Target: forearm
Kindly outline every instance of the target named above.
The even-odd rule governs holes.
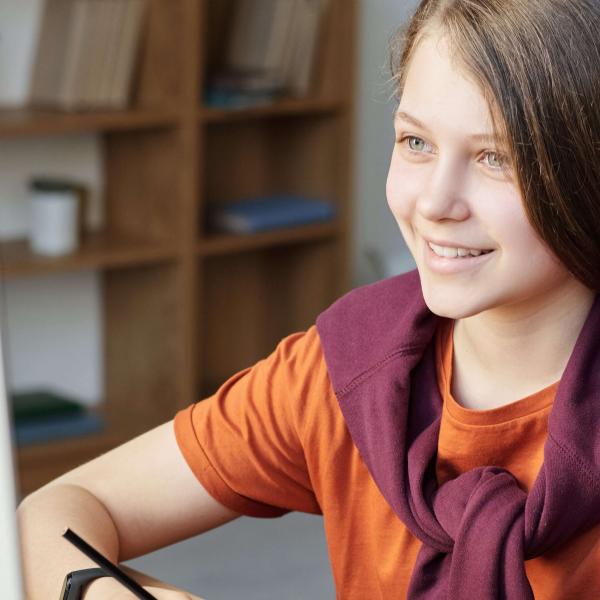
[[[28,600],[47,600],[58,599],[64,577],[70,571],[97,566],[61,536],[63,532],[69,526],[113,562],[119,562],[119,543],[117,530],[109,513],[101,502],[93,495],[81,487],[65,484],[57,484],[43,489],[26,498],[19,507],[18,512],[26,595]]]

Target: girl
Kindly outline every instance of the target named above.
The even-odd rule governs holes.
[[[20,511],[29,598],[56,598],[65,572],[90,566],[59,537],[67,524],[115,561],[126,560],[212,528],[241,514],[273,518],[293,509],[323,514],[338,597],[346,599],[600,598],[600,302],[596,294],[600,286],[600,113],[596,106],[600,92],[600,3],[596,0],[424,0],[391,55],[400,100],[394,121],[396,137],[387,184],[388,203],[417,265],[416,271],[355,290],[327,309],[307,332],[285,337],[271,356],[228,380],[214,396],[181,412],[172,421],[67,474],[24,500]],[[88,586],[85,599],[121,597],[116,582],[99,578]],[[142,577],[137,576],[157,598],[188,597]]]

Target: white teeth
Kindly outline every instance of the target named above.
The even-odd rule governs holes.
[[[442,249],[443,255],[444,257],[449,258],[456,258],[458,253],[457,248],[443,247]]]
[[[482,250],[459,248],[447,247],[440,246],[429,242],[429,245],[436,255],[447,258],[454,258],[461,257],[472,256],[476,257],[485,252]]]

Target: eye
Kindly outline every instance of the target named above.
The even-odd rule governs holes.
[[[405,144],[412,151],[417,153],[430,152],[434,149],[421,138],[414,136],[406,136],[399,141]]]
[[[484,158],[487,159],[486,164],[490,167],[495,170],[504,170],[508,168],[509,164],[508,160],[506,156],[495,151],[488,151],[484,153]]]

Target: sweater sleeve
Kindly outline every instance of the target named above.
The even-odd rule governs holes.
[[[311,406],[328,391],[329,381],[315,326],[304,333],[297,333],[284,338],[269,357],[229,378],[214,395],[177,413],[174,420],[175,435],[183,456],[204,488],[220,503],[241,514],[258,517],[278,517],[292,510],[320,514],[320,507],[312,485],[303,442],[303,415],[314,410]]]

